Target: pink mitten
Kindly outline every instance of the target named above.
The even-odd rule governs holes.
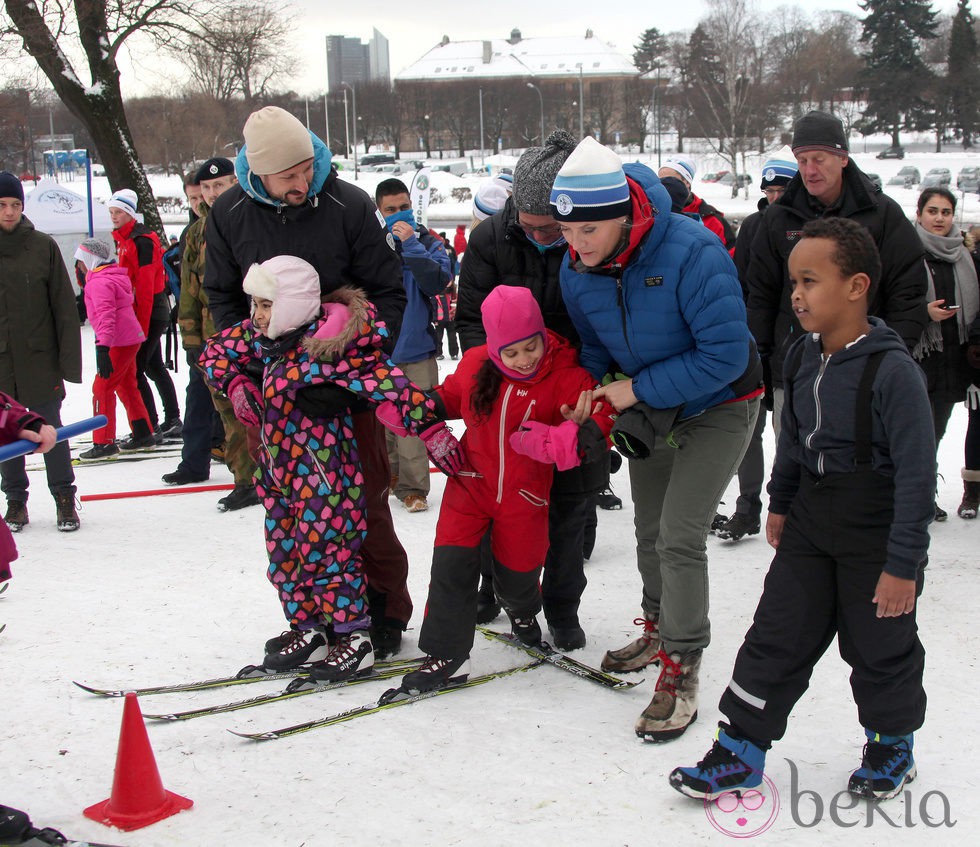
[[[561,471],[576,467],[581,463],[577,448],[578,432],[578,424],[570,420],[554,427],[537,421],[526,421],[519,430],[510,436],[509,443],[516,452],[546,464],[554,464]]]
[[[423,442],[430,460],[441,471],[448,476],[455,476],[462,470],[464,463],[464,457],[461,445],[443,421],[439,421],[420,432],[419,436]]]
[[[386,400],[376,406],[376,416],[385,428],[397,437],[405,437],[409,434],[402,417],[399,412],[394,402],[390,400]]]
[[[257,386],[246,377],[239,375],[234,378],[229,385],[227,395],[232,404],[235,417],[245,426],[257,427],[261,423],[264,410],[262,396]]]
[[[326,303],[321,306],[325,319],[323,325],[317,330],[315,337],[319,339],[332,338],[340,335],[351,316],[350,308],[340,303]]]

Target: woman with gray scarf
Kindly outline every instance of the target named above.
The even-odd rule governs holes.
[[[978,491],[980,487],[980,372],[971,366],[967,350],[977,344],[976,336],[980,335],[980,286],[974,259],[960,234],[954,230],[955,196],[946,188],[928,188],[919,196],[915,228],[926,252],[925,259],[929,278],[927,300],[930,322],[913,351],[913,355],[925,372],[932,409],[937,447],[944,433],[954,406],[965,399],[969,412],[969,422],[965,447],[964,497],[958,512],[961,517],[976,518]],[[942,522],[948,515],[937,503],[935,520]]]

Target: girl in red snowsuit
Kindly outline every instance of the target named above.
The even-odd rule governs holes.
[[[448,478],[438,521],[426,613],[418,643],[428,657],[420,670],[405,676],[401,687],[407,691],[435,689],[468,674],[468,658],[473,643],[480,573],[478,544],[489,528],[494,561],[494,591],[511,619],[514,633],[527,644],[539,644],[542,635],[535,616],[541,608],[539,579],[548,545],[548,498],[555,466],[564,470],[603,455],[613,420],[601,407],[591,417],[593,378],[578,364],[576,353],[566,340],[545,329],[539,307],[528,289],[498,285],[481,306],[488,344],[467,350],[454,374],[430,393],[442,418],[464,420],[467,429],[461,440],[466,463],[459,475]],[[384,423],[385,409],[378,412]]]

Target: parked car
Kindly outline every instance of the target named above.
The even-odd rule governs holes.
[[[393,164],[397,161],[392,153],[368,153],[360,157],[359,164],[366,166],[370,165]]]
[[[967,192],[974,193],[980,191],[980,167],[970,166],[962,168],[958,174],[956,183],[957,189],[963,192]]]
[[[876,173],[865,173],[865,175],[880,192],[883,187],[881,176]]]
[[[705,174],[701,177],[701,181],[705,183],[713,183],[718,181],[721,175],[720,173],[714,172],[710,172]]]
[[[893,158],[896,159],[904,159],[905,155],[904,147],[900,146],[890,146],[877,154],[876,158],[880,160]]]
[[[912,176],[907,174],[904,175],[900,173],[892,177],[887,181],[887,185],[891,186],[894,185],[909,189],[914,188],[915,183]]]
[[[922,179],[921,188],[934,187],[947,187],[951,184],[952,178],[951,171],[947,168],[931,168]]]
[[[904,166],[898,171],[897,175],[901,176],[910,177],[912,178],[912,185],[918,185],[921,181],[921,175],[918,168],[910,165],[911,166]]]
[[[731,185],[736,182],[739,187],[746,185],[751,185],[752,181],[752,177],[748,174],[743,174],[733,175],[731,172],[727,171],[722,174],[718,180],[719,183],[726,185]]]

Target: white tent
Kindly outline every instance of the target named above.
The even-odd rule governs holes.
[[[88,216],[89,200],[50,179],[42,179],[25,199],[25,214],[38,230],[52,236],[59,246],[74,285],[74,253],[79,243],[88,237],[89,220]],[[108,210],[102,202],[92,202],[92,217],[94,236],[105,241],[112,247],[113,243],[111,235],[112,225]]]

